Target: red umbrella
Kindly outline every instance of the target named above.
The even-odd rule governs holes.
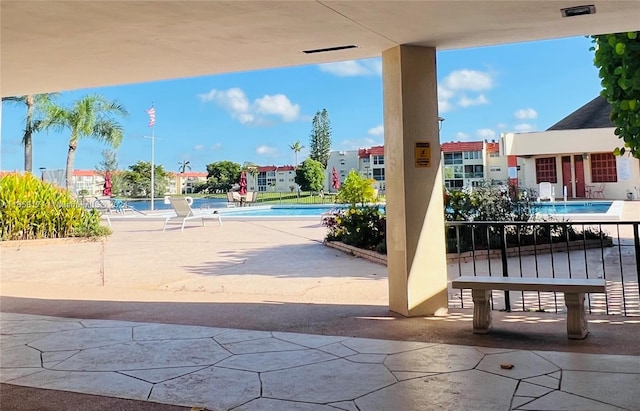
[[[247,194],[247,180],[246,175],[244,171],[243,170],[240,176],[239,186],[239,193],[242,197],[243,196]]]
[[[106,171],[104,179],[105,179],[103,187],[103,195],[106,196],[111,196],[112,194],[112,186],[111,175],[109,171]]]
[[[336,190],[339,190],[340,188],[340,181],[336,171],[335,167],[333,167],[332,172],[332,188]]]

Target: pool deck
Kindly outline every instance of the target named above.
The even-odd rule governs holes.
[[[494,312],[494,332],[483,336],[471,333],[471,310],[454,310],[442,317],[405,318],[388,311],[387,268],[322,246],[325,230],[317,220],[225,221],[223,225],[190,223],[183,233],[174,228],[162,233],[162,221],[113,221],[114,234],[105,242],[50,240],[0,247],[2,270],[0,286],[1,409],[50,409],[61,410],[136,409],[171,410],[195,408],[245,410],[457,410],[465,409],[569,410],[640,409],[640,347],[637,343],[640,327],[639,317],[589,316],[591,333],[586,340],[567,340],[563,314]],[[624,219],[640,220],[640,202],[626,202]],[[515,368],[503,370],[499,365],[509,363]]]

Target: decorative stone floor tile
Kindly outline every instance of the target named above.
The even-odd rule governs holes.
[[[552,391],[552,392],[542,397],[521,406],[518,410],[554,411],[569,411],[582,410],[605,411],[623,411],[623,409],[608,405],[604,403],[592,400],[560,391]]]
[[[349,337],[326,336],[303,334],[279,332],[273,332],[273,337],[309,348],[316,348],[339,342],[344,340]]]
[[[403,381],[405,380],[419,378],[435,375],[435,373],[426,373],[412,372],[408,372],[397,371],[392,373],[398,380],[399,381]]]
[[[515,409],[536,399],[535,397],[514,396],[512,402],[512,408]]]
[[[46,334],[38,333],[32,333],[28,334],[22,334],[4,335],[0,334],[0,347],[4,349],[17,346],[23,346],[42,337],[42,336]]]
[[[60,362],[69,358],[73,355],[79,352],[79,350],[67,350],[65,351],[56,351],[42,352],[41,356],[43,363],[50,362]]]
[[[584,371],[564,371],[561,386],[562,391],[605,402],[611,405],[632,410],[640,410],[640,374],[632,374]]]
[[[523,380],[524,381],[534,384],[546,387],[553,389],[559,389],[560,382],[559,379],[552,377],[548,375],[534,377]]]
[[[120,373],[152,383],[158,383],[179,377],[207,368],[207,366],[198,366],[196,367],[186,367],[164,368],[141,370],[120,371]]]
[[[127,321],[109,320],[86,319],[79,322],[86,328],[104,328],[121,327],[144,326],[146,323],[140,323]]]
[[[0,382],[5,383],[10,382],[15,379],[40,372],[44,370],[38,366],[37,368],[33,367],[34,368],[2,368],[0,371]]]
[[[151,389],[152,385],[134,378],[126,376],[113,372],[75,372],[44,370],[44,371],[16,379],[11,381],[12,384],[34,387],[110,396],[129,399],[146,400]]]
[[[351,400],[389,385],[395,383],[396,379],[384,366],[376,364],[363,364],[349,362],[343,359],[339,359],[326,362],[283,370],[263,373],[261,377],[263,384],[263,396],[273,398],[305,402],[324,403]]]
[[[360,411],[355,404],[355,402],[351,401],[342,401],[344,402],[339,402],[328,404],[331,406],[338,409],[348,411]]]
[[[484,355],[475,349],[470,347],[447,345],[435,345],[430,347],[418,350],[397,354],[391,355],[385,360],[384,364],[392,371],[433,372],[447,372],[467,370],[473,369],[483,357]]]
[[[358,354],[350,356],[344,357],[346,360],[354,362],[363,363],[377,363],[382,364],[387,357],[387,355],[381,354]]]
[[[542,375],[557,371],[558,367],[531,352],[525,351],[515,351],[507,353],[486,355],[484,359],[478,365],[477,369],[515,379],[520,379],[533,377]],[[504,363],[514,364],[512,369],[502,369],[500,365]]]
[[[5,349],[4,348],[0,350],[0,365],[2,369],[6,368],[33,367],[40,368],[42,364],[41,357],[41,353],[37,350],[33,348],[25,346],[18,346]]]
[[[533,384],[527,382],[521,381],[516,391],[516,395],[521,396],[536,397],[540,397],[548,393],[554,389]]]
[[[564,370],[600,371],[601,372],[616,372],[635,373],[640,374],[640,356],[608,355],[604,354],[594,355],[579,353],[558,352],[544,351],[535,351],[536,354],[546,359]]]
[[[357,352],[346,347],[340,343],[334,343],[336,344],[331,344],[324,346],[318,348],[323,351],[333,355],[337,357],[345,357],[358,354]]]
[[[262,353],[235,355],[220,362],[216,366],[249,371],[260,372],[273,371],[322,362],[337,359],[333,355],[317,350],[309,349],[301,350],[281,352],[273,352],[266,355]]]
[[[239,330],[234,329],[230,329],[214,337],[217,342],[221,344],[227,344],[245,341],[258,340],[258,339],[271,338],[272,336],[271,332],[263,331]]]
[[[60,321],[42,320],[4,321],[4,320],[0,322],[0,334],[18,334],[41,333],[47,333],[80,329],[84,327],[77,321]]]
[[[336,411],[336,408],[329,406],[297,402],[263,398],[259,398],[234,409],[233,411]]]
[[[508,410],[517,384],[517,381],[475,370],[471,370],[438,375],[417,379],[403,381],[355,400],[356,404],[360,410],[463,410],[467,411],[474,410],[482,411],[491,410]]]
[[[264,353],[269,352],[277,352],[299,350],[306,350],[306,347],[295,344],[270,337],[262,339],[232,343],[223,343],[222,346],[229,351],[234,354]]]
[[[75,330],[58,332],[52,335],[47,335],[40,339],[32,342],[28,345],[43,351],[55,351],[76,350],[95,347],[107,346],[113,344],[124,343],[132,341],[132,327],[115,327],[113,328],[86,328]]]
[[[53,367],[58,370],[89,371],[115,371],[136,370],[154,368],[166,368],[188,366],[211,365],[231,355],[211,339],[192,339],[190,340],[177,340],[138,342],[134,342],[123,344],[116,344],[105,347],[87,349]]]
[[[181,325],[161,324],[148,324],[150,325],[135,326],[133,329],[133,340],[137,341],[154,340],[184,339],[203,338],[208,338],[213,337],[229,330],[228,329],[207,327]]]
[[[165,382],[155,385],[148,400],[164,403],[179,405],[202,406],[213,410],[230,409],[260,397],[260,381],[257,373],[213,367],[211,367]]]
[[[424,348],[435,345],[421,342],[415,342],[393,341],[358,338],[350,338],[341,342],[342,344],[351,349],[361,354],[395,354]]]

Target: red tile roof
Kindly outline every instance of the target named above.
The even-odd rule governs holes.
[[[258,172],[280,171],[291,171],[295,170],[294,166],[289,165],[281,166],[277,166],[274,165],[270,166],[258,166]]]
[[[475,141],[473,142],[449,142],[441,143],[441,152],[456,152],[477,151],[482,151],[483,147],[483,141]]]
[[[488,143],[490,142],[486,143],[486,148],[488,153],[499,153],[499,143],[491,142],[492,143]]]
[[[358,157],[361,158],[365,158],[370,156],[371,155],[384,155],[384,146],[374,146],[368,149],[359,149],[358,152]]]

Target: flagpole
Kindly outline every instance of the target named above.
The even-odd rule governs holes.
[[[155,183],[154,185],[155,180],[155,176],[154,155],[154,144],[155,140],[154,135],[155,125],[152,126],[151,141],[151,211],[155,210],[154,209]]]

